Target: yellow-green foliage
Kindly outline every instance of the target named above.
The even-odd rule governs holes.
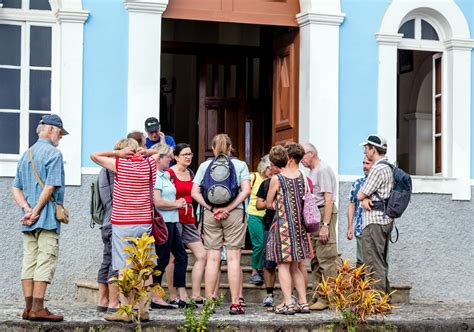
[[[357,322],[365,322],[368,316],[374,315],[383,317],[384,314],[392,310],[393,306],[389,303],[390,295],[382,291],[371,288],[379,281],[371,277],[371,273],[367,273],[365,264],[359,267],[350,267],[349,260],[345,260],[338,268],[338,273],[336,277],[330,277],[324,280],[319,284],[318,289],[319,294],[328,298],[330,308],[339,312],[342,314],[344,323],[349,326],[353,326]]]
[[[140,324],[140,315],[149,304],[151,300],[148,292],[154,292],[161,297],[165,297],[165,292],[159,284],[147,284],[147,280],[153,275],[159,275],[161,271],[154,271],[155,264],[153,260],[158,258],[156,254],[152,253],[154,250],[154,240],[153,236],[148,236],[145,231],[142,236],[137,238],[131,237],[126,237],[122,240],[132,242],[131,246],[126,246],[124,250],[129,256],[126,263],[128,267],[121,270],[118,278],[113,278],[116,282],[121,292],[129,301],[128,305],[122,304],[119,309],[119,313],[126,314],[133,319],[136,323]],[[139,307],[138,311],[132,308]]]

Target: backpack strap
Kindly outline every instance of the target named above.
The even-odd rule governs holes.
[[[39,176],[36,170],[36,168],[33,160],[33,156],[32,147],[30,147],[29,150],[29,157],[31,164],[32,170],[36,179],[42,188],[44,189],[45,186],[43,182]],[[55,200],[53,195],[52,193],[49,200],[54,203],[55,203]]]

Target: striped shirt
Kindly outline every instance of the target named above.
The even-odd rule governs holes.
[[[382,199],[388,199],[393,188],[393,172],[390,166],[379,162],[383,160],[387,161],[387,158],[383,158],[375,162],[366,179],[364,184],[360,190],[364,194],[369,197],[372,202],[380,200],[375,194],[377,192]],[[383,211],[369,210],[363,210],[363,217],[362,230],[369,224],[379,224],[383,225],[391,223],[394,220],[385,215]]]
[[[156,178],[156,161],[152,158],[139,160],[133,158],[129,159],[116,159],[116,170],[114,182],[113,199],[111,223],[124,225],[139,224],[149,224],[152,222],[151,197],[151,189],[154,185]],[[152,183],[149,182],[151,177]],[[150,171],[152,172],[150,178]]]

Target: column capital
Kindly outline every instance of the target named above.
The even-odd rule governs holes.
[[[403,34],[377,33],[375,34],[377,42],[380,45],[389,45],[396,46],[401,42],[403,35]]]
[[[65,22],[72,23],[79,23],[83,24],[87,19],[89,15],[89,11],[80,10],[76,10],[60,9],[55,12],[55,16],[60,24]]]
[[[168,0],[125,0],[124,3],[125,7],[129,12],[146,13],[157,14],[161,15],[166,9],[168,4]]]
[[[455,50],[466,51],[471,51],[474,47],[474,40],[472,39],[452,39],[445,41],[444,45],[445,45],[447,51]]]
[[[310,11],[306,12],[303,12],[296,15],[296,19],[300,27],[304,27],[304,26],[312,24],[325,25],[340,26],[343,21],[345,17],[344,13],[333,14],[331,13],[320,13]]]

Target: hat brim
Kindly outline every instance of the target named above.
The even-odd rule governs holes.
[[[148,128],[146,128],[147,133],[148,132],[152,132],[157,130],[161,127],[158,125],[156,126],[152,126]]]
[[[70,135],[68,134],[70,133],[63,128],[59,128],[61,129],[61,133],[63,136],[68,135]]]
[[[365,146],[370,144],[371,145],[379,148],[387,150],[387,146],[383,146],[383,145],[372,142],[366,140],[366,141],[363,142],[358,145],[361,146]]]

